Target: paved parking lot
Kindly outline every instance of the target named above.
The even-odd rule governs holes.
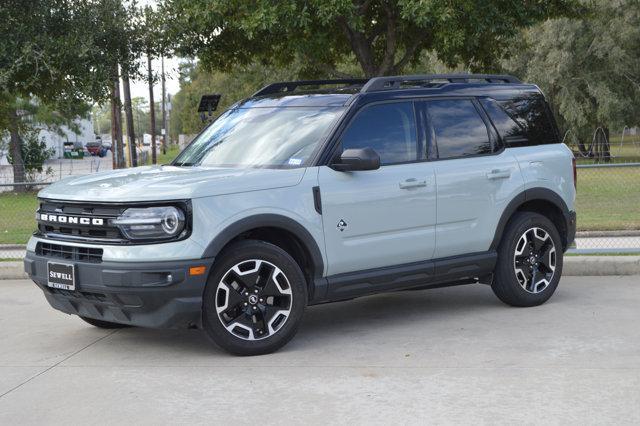
[[[135,422],[139,424],[200,423],[216,424],[385,423],[393,422],[571,424],[599,423],[638,424],[640,420],[640,277],[564,277],[556,295],[544,306],[527,309],[508,308],[496,300],[488,287],[481,285],[383,295],[309,309],[297,337],[283,350],[273,355],[250,358],[230,357],[208,343],[200,331],[165,331],[130,328],[114,332],[99,330],[49,308],[39,290],[26,280],[0,282],[0,424],[79,424]]]

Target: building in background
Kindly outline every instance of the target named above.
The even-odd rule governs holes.
[[[74,121],[78,128],[75,131],[66,126],[61,126],[58,131],[54,131],[43,128],[40,132],[40,139],[44,141],[47,147],[54,150],[54,154],[52,158],[62,158],[63,156],[65,143],[73,143],[74,148],[83,148],[87,142],[91,142],[97,139],[94,131],[94,127],[91,119],[87,118],[79,118]],[[0,142],[0,166],[9,164],[7,160],[7,155],[9,140],[9,135],[5,135]]]

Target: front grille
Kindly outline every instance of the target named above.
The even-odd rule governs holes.
[[[38,242],[36,249],[36,254],[46,257],[74,261],[93,263],[102,263],[103,249],[97,248],[78,247],[59,244],[55,244],[42,242]]]
[[[111,220],[116,218],[124,211],[126,207],[115,206],[95,205],[80,203],[59,202],[48,200],[41,200],[40,207],[37,213],[38,229],[41,234],[54,239],[61,239],[123,243],[127,241],[117,227],[110,224]],[[42,220],[44,214],[49,219],[52,215],[57,220]]]

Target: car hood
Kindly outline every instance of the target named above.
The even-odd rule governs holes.
[[[297,185],[304,175],[305,169],[265,169],[247,168],[243,169],[227,168],[153,166],[135,168],[96,173],[89,175],[65,178],[40,191],[39,197],[51,199],[83,201],[119,202],[187,199],[292,186]]]

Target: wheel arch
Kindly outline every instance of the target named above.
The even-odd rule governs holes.
[[[208,245],[203,254],[202,258],[215,258],[229,245],[239,240],[246,239],[256,239],[271,243],[281,248],[291,255],[301,268],[307,280],[310,301],[326,290],[323,284],[324,264],[323,257],[317,242],[308,230],[301,224],[295,220],[288,217],[276,214],[258,214],[241,219],[224,228]]]
[[[490,247],[491,250],[496,250],[501,240],[505,228],[510,219],[516,212],[523,211],[528,211],[538,213],[546,217],[554,223],[562,241],[563,247],[563,251],[567,249],[570,242],[570,213],[568,208],[562,197],[555,192],[547,188],[531,188],[520,193],[510,202],[504,210],[498,222],[493,240]]]

